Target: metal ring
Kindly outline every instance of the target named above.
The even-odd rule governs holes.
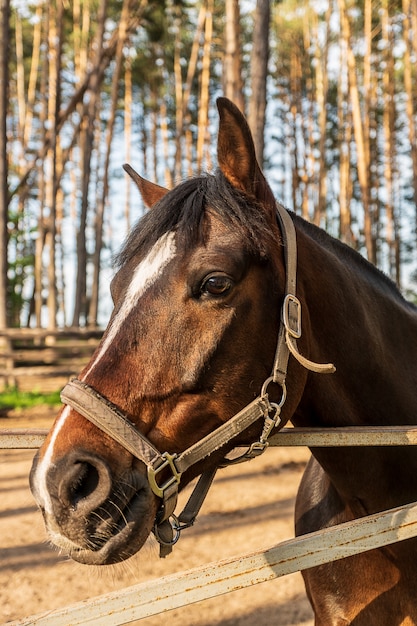
[[[281,399],[279,403],[271,403],[271,406],[277,406],[281,409],[284,404],[287,396],[286,386],[284,382],[282,383],[275,381],[273,376],[268,377],[263,384],[261,391],[261,398],[263,398],[268,395],[267,394],[267,389],[270,383],[274,383],[281,386],[282,391],[282,395]]]
[[[156,538],[159,543],[167,546],[171,545],[175,545],[178,541],[180,537],[181,528],[177,517],[172,514],[168,520],[170,524],[173,531],[175,531],[172,540],[168,541],[162,538],[159,533],[157,524],[155,524],[153,531]],[[173,523],[170,522],[172,517]]]

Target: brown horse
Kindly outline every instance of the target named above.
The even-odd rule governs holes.
[[[115,309],[100,345],[80,377],[63,392],[65,405],[35,460],[31,475],[31,488],[42,511],[51,541],[82,563],[107,564],[127,558],[140,549],[153,529],[163,546],[174,541],[167,529],[177,534],[182,525],[172,517],[177,491],[197,475],[208,476],[203,493],[216,469],[235,445],[253,442],[248,457],[265,449],[269,432],[290,419],[298,426],[324,426],[415,424],[417,416],[417,314],[387,278],[350,249],[312,225],[278,207],[256,161],[251,134],[243,116],[227,99],[219,99],[218,173],[185,181],[170,192],[142,179],[130,169],[147,205],[152,206],[130,235],[118,259],[118,270],[111,286]],[[297,499],[296,528],[298,535],[417,500],[417,452],[412,448],[316,448],[305,472]],[[304,577],[318,625],[393,626],[417,623],[417,543],[414,539],[305,571]],[[189,517],[192,522],[204,496],[198,492]],[[335,369],[313,363],[330,360],[338,367],[335,373],[320,375]]]

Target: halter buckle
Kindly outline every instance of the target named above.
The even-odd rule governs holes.
[[[302,333],[301,320],[301,304],[298,298],[292,294],[287,294],[284,299],[282,311],[283,321],[284,326],[289,335],[295,339],[299,339]]]
[[[177,453],[171,454],[166,452],[161,455],[164,460],[161,464],[156,467],[148,465],[147,467],[148,481],[153,492],[157,497],[164,498],[165,491],[175,483],[179,484],[182,473],[179,472],[175,464],[175,460],[177,457]],[[171,470],[172,474],[163,484],[159,485],[156,478],[159,473],[163,471],[167,466]]]

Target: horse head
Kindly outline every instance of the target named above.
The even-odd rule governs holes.
[[[130,233],[118,259],[117,271],[111,285],[114,308],[109,324],[93,357],[78,377],[79,391],[92,388],[113,413],[121,412],[154,450],[177,455],[218,429],[257,397],[264,382],[269,377],[274,362],[286,276],[283,249],[273,194],[257,163],[250,130],[242,114],[229,100],[219,98],[218,173],[192,178],[169,191],[145,180],[127,167],[150,210]],[[80,562],[102,564],[124,560],[140,549],[153,529],[161,500],[150,486],[144,461],[84,416],[87,411],[78,410],[76,402],[63,407],[36,458],[31,473],[31,489],[43,513],[50,540]],[[181,477],[180,488],[208,469],[217,467],[234,445],[258,438],[264,422],[259,419],[186,470]],[[291,360],[288,374],[291,384],[282,417],[284,423],[294,412],[305,386],[306,373],[296,360]],[[280,388],[269,390],[280,397]],[[301,346],[307,351],[308,341]]]

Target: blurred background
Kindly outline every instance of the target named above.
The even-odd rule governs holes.
[[[216,97],[227,94],[247,114],[254,134],[259,160],[276,195],[283,204],[349,244],[384,271],[413,299],[415,293],[417,178],[417,0],[315,0],[311,1],[219,0],[0,0],[2,15],[0,45],[0,183],[0,328],[103,328],[112,309],[109,293],[113,255],[143,210],[138,193],[121,168],[126,160],[142,175],[169,188],[184,177],[215,169]]]

